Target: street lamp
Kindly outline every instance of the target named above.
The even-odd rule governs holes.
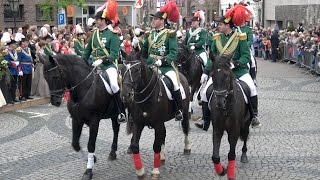
[[[16,17],[19,11],[20,1],[21,0],[8,0],[10,8],[10,10],[12,13],[14,21],[14,30],[15,34],[17,32],[16,23]]]

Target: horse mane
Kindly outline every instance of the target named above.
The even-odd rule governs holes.
[[[60,65],[61,64],[62,64],[66,66],[70,67],[74,66],[79,65],[84,68],[90,70],[91,68],[91,66],[89,66],[88,62],[82,58],[76,55],[68,55],[62,54],[58,54],[54,56],[54,57]]]
[[[212,70],[220,68],[226,69],[230,69],[230,64],[231,58],[226,57],[222,56],[215,56],[213,62]]]

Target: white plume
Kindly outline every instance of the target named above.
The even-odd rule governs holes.
[[[88,20],[87,24],[90,28],[92,26],[95,21],[96,20],[92,18],[88,18]]]
[[[84,32],[83,31],[80,25],[78,23],[75,28],[75,34],[79,34]]]
[[[11,41],[10,34],[9,32],[4,32],[2,37],[1,38],[1,42],[6,43],[10,42]]]
[[[199,23],[204,24],[205,20],[205,12],[201,10],[200,9],[200,14],[201,22]]]
[[[105,4],[97,9],[96,12],[99,12],[104,10],[108,3],[107,1]]]

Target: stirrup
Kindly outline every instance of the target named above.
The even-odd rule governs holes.
[[[178,121],[182,121],[183,117],[182,111],[180,110],[178,110],[175,115],[175,120]]]
[[[128,122],[127,121],[127,119],[124,113],[120,113],[118,116],[117,121],[119,124],[124,123]]]
[[[254,116],[251,121],[251,124],[252,128],[257,128],[261,127],[261,124],[259,120],[256,116]]]

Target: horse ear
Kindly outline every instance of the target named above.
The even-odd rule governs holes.
[[[121,54],[125,60],[127,59],[127,55],[125,51],[121,49],[120,52],[121,50]]]
[[[53,56],[50,55],[49,57],[49,61],[52,63],[55,63],[55,61],[53,57]]]

